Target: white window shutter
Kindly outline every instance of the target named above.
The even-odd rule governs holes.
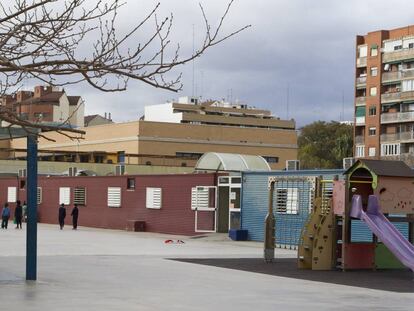
[[[146,188],[146,208],[153,209],[161,209],[162,205],[162,189],[160,188],[152,188],[148,187],[150,188]]]
[[[8,187],[8,193],[7,202],[11,203],[15,203],[17,199],[17,188],[15,187]]]
[[[60,187],[59,190],[59,205],[63,203],[63,204],[68,205],[70,205],[70,187]]]
[[[107,203],[108,201],[108,207],[121,207],[121,188],[119,187],[108,187],[108,194],[107,192],[108,197],[106,198],[108,198]]]

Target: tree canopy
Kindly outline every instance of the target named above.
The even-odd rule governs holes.
[[[329,122],[317,121],[305,126],[300,130],[300,134],[298,138],[299,153],[298,156],[301,163],[301,167],[305,169],[319,169],[327,168],[325,169],[341,168],[343,158],[352,156],[353,140],[353,127],[350,125],[342,124],[333,121]]]

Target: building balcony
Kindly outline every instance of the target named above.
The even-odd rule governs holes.
[[[356,117],[355,120],[355,125],[357,126],[361,126],[365,125],[365,116],[361,117]]]
[[[407,70],[403,71],[398,71],[390,72],[386,72],[382,74],[382,82],[384,83],[388,83],[395,82],[400,80],[414,78],[414,70]]]
[[[366,67],[367,65],[367,57],[360,57],[358,58],[357,59],[357,63],[356,61],[357,68]]]
[[[364,145],[364,136],[355,136],[354,139],[354,144],[359,145]]]
[[[356,98],[355,102],[356,106],[362,106],[366,105],[366,97],[364,96],[360,96],[362,97],[356,97]]]
[[[356,87],[359,88],[364,88],[366,87],[366,83],[367,77],[357,77],[356,82]]]
[[[391,52],[387,52],[383,53],[382,60],[383,64],[384,63],[396,62],[408,59],[414,59],[414,49],[404,49],[395,51]]]
[[[388,103],[404,101],[409,101],[414,100],[414,91],[408,91],[404,92],[400,92],[386,93],[381,95],[381,103]]]
[[[410,122],[414,122],[414,111],[410,111],[412,112],[405,112],[389,113],[385,113],[381,114],[381,122],[382,124],[391,123]]]
[[[414,142],[414,133],[412,132],[399,132],[401,133],[387,134],[382,134],[381,137],[381,142],[385,142],[383,143],[390,142],[400,142],[404,143]]]

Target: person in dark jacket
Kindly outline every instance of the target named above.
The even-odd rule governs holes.
[[[8,221],[10,217],[10,210],[8,206],[8,202],[7,204],[6,202],[2,210],[2,219],[1,228],[7,229],[8,223]]]
[[[14,213],[16,224],[16,229],[22,229],[22,224],[23,210],[21,204],[21,203],[18,199],[16,202],[15,213]]]
[[[72,218],[73,230],[76,230],[77,228],[78,219],[79,211],[77,205],[78,204],[74,204],[74,207],[71,213]]]
[[[66,210],[64,204],[62,203],[59,208],[59,212],[58,217],[60,228],[62,230],[64,226],[64,222],[66,215]]]

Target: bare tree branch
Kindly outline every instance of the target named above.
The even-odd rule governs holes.
[[[0,94],[14,92],[26,79],[36,79],[54,86],[60,86],[85,82],[97,89],[104,92],[125,91],[130,80],[136,80],[155,87],[173,91],[182,90],[181,74],[172,72],[176,68],[201,56],[206,50],[239,33],[251,25],[247,25],[222,35],[223,25],[235,0],[230,0],[216,27],[211,27],[204,9],[200,4],[201,17],[205,27],[205,35],[203,41],[193,54],[184,57],[180,55],[180,44],[173,45],[170,39],[173,25],[173,15],[159,19],[158,15],[160,3],[156,4],[152,10],[140,21],[121,36],[117,30],[119,8],[126,4],[118,0],[14,0],[12,5],[7,5],[0,1]],[[0,118],[12,124],[29,127],[17,114],[3,107],[0,111]],[[149,24],[154,19],[153,31],[143,39],[140,31]]]

